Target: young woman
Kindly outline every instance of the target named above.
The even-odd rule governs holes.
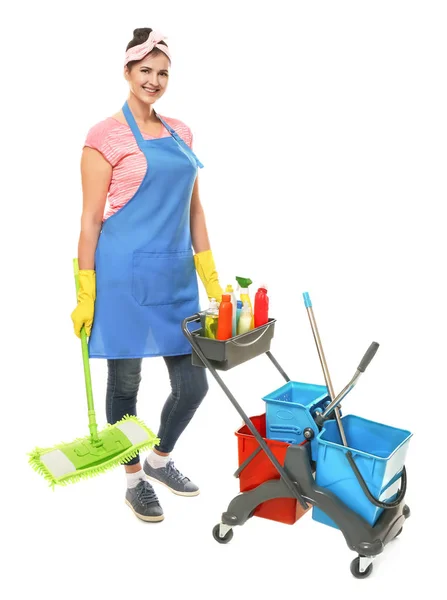
[[[191,349],[181,330],[182,319],[199,311],[197,273],[204,285],[209,298],[221,299],[222,292],[209,243],[204,213],[199,197],[197,170],[202,166],[192,150],[191,130],[179,120],[160,116],[152,106],[166,92],[171,61],[169,50],[161,34],[146,28],[136,30],[126,49],[124,75],[129,85],[129,96],[121,111],[94,126],[88,134],[81,160],[83,207],[78,252],[80,283],[77,305],[71,316],[77,336],[84,325],[88,337],[90,358],[105,358],[108,362],[108,374],[106,406],[108,423],[114,423],[126,415],[135,415],[143,357],[162,356],[168,368],[171,385],[171,392],[162,410],[158,435],[160,443],[148,456],[142,468],[138,457],[125,464],[127,481],[126,502],[138,517],[146,521],[160,521],[165,517],[156,495],[147,478],[160,482],[179,495],[190,496],[199,494],[199,488],[176,468],[170,456],[176,442],[190,421],[208,390],[205,370],[191,365]]]

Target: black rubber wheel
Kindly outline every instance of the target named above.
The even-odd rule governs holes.
[[[213,537],[218,543],[225,544],[229,543],[233,537],[233,530],[231,529],[226,533],[224,537],[219,537],[220,524],[217,524],[213,529]]]
[[[367,577],[371,574],[373,569],[373,565],[372,563],[368,566],[366,570],[362,572],[360,572],[360,557],[356,557],[351,563],[350,568],[352,575],[356,578],[362,579]]]

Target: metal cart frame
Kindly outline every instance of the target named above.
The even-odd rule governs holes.
[[[351,573],[358,578],[364,578],[371,575],[374,557],[383,552],[385,546],[401,533],[405,521],[410,515],[410,510],[403,499],[383,512],[373,526],[348,507],[333,493],[315,483],[314,475],[315,467],[310,458],[307,448],[302,445],[290,445],[287,450],[284,465],[280,464],[265,441],[228,388],[212,363],[203,352],[195,337],[188,328],[188,324],[200,322],[200,313],[184,319],[182,329],[194,351],[212,375],[231,402],[260,446],[235,472],[236,477],[261,449],[266,454],[280,475],[280,479],[270,480],[249,491],[240,493],[230,502],[226,511],[222,513],[221,520],[213,529],[213,537],[218,543],[226,544],[232,539],[234,526],[241,526],[251,517],[258,506],[268,500],[279,498],[295,498],[304,510],[313,505],[321,509],[336,523],[344,537],[349,548],[359,555],[351,562]],[[290,379],[269,350],[264,352],[285,380],[289,383]],[[406,482],[402,481],[403,488]]]

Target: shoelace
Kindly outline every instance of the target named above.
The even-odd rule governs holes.
[[[154,490],[149,482],[143,480],[136,486],[137,496],[138,500],[143,504],[147,504],[159,501]]]
[[[167,476],[181,483],[186,483],[190,481],[188,477],[184,476],[175,466],[171,458],[166,465],[166,472]]]

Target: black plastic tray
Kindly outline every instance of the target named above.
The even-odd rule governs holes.
[[[226,371],[249,360],[269,351],[272,338],[273,338],[276,319],[270,318],[267,324],[254,329],[248,332],[234,337],[227,340],[215,340],[203,337],[201,334],[201,329],[191,332],[193,341],[192,348],[192,365],[199,367],[205,366],[200,358],[197,354],[194,348],[195,343],[199,346],[205,356],[216,370]]]

